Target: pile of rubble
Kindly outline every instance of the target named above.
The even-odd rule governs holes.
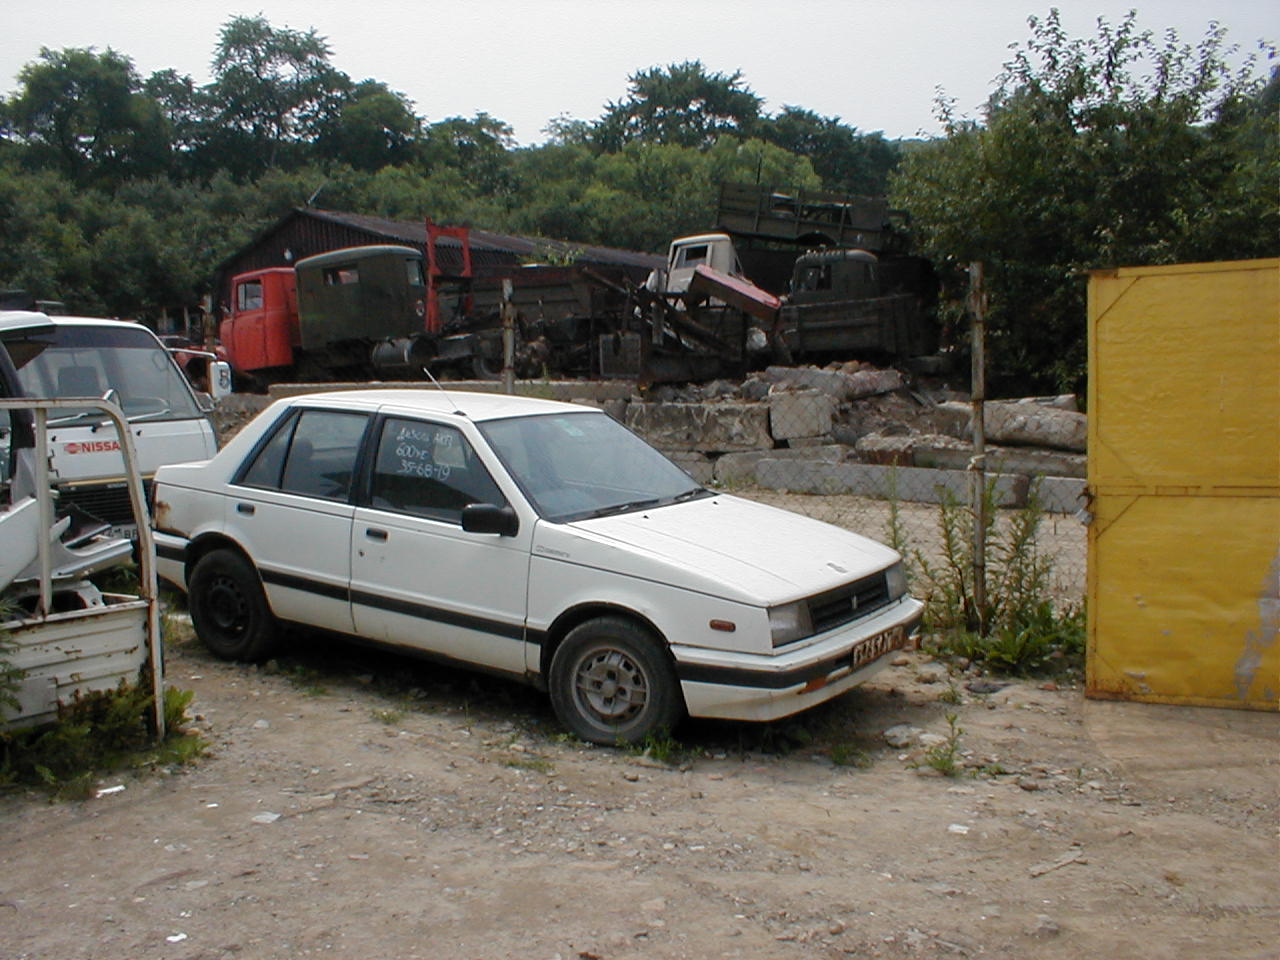
[[[896,370],[855,363],[824,367],[770,367],[739,383],[719,381],[698,385],[654,388],[645,399],[602,404],[701,480],[727,486],[748,484],[813,493],[848,493],[936,502],[945,492],[964,497],[972,454],[972,406],[966,396],[936,382],[912,381]],[[1047,509],[1071,513],[1079,508],[1086,468],[1085,445],[1088,424],[1073,395],[1012,401],[989,401],[985,406],[986,470],[995,480],[998,503],[1012,507],[1025,503],[1031,478],[1037,478],[1038,495]]]

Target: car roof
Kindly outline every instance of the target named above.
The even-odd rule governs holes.
[[[496,393],[487,393],[435,387],[423,387],[415,389],[379,388],[304,394],[290,399],[291,403],[304,405],[313,402],[355,409],[412,414],[430,413],[460,415],[475,422],[532,415],[600,413],[596,408],[570,403]]]

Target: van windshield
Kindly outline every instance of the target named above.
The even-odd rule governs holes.
[[[11,333],[3,339],[18,369],[19,382],[27,396],[60,398],[83,397],[101,398],[109,391],[130,421],[184,420],[202,416],[193,394],[168,352],[146,328],[59,324],[53,330],[29,334]],[[97,409],[59,411],[57,422],[102,415]]]

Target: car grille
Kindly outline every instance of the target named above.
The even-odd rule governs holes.
[[[127,486],[124,480],[101,484],[84,484],[60,487],[58,501],[61,506],[74,506],[97,520],[114,526],[135,524],[135,520]],[[144,493],[149,503],[151,480],[143,480]]]
[[[808,601],[810,616],[814,633],[820,633],[861,618],[888,604],[890,600],[887,582],[886,573],[882,571],[831,591],[811,597]]]

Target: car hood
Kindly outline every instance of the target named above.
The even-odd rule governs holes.
[[[533,551],[636,576],[664,580],[706,593],[753,604],[772,605],[836,587],[891,565],[899,556],[890,548],[844,529],[763,504],[723,495],[626,514],[562,524],[541,524]]]

